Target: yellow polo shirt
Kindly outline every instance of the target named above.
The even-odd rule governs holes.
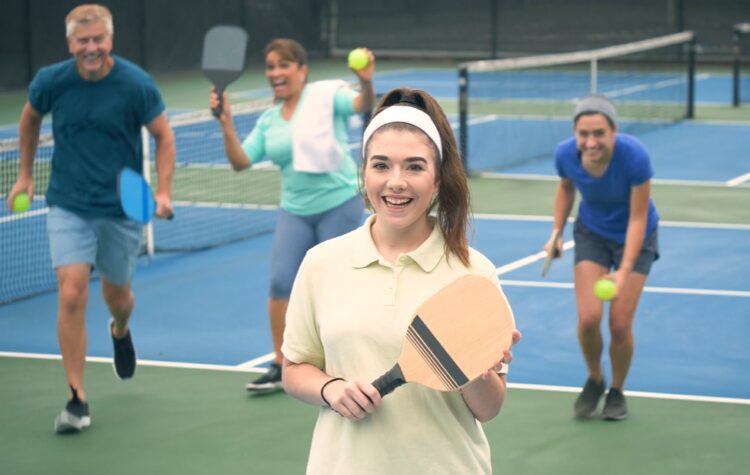
[[[307,253],[296,278],[288,309],[282,352],[291,362],[313,364],[334,377],[375,379],[392,367],[399,357],[405,333],[417,307],[436,291],[462,275],[477,274],[492,279],[499,287],[494,265],[476,250],[470,249],[471,268],[466,268],[456,256],[446,259],[442,234],[437,226],[419,248],[400,257],[394,266],[378,253],[371,237],[370,228],[376,217],[371,215],[363,226],[347,234],[319,244]],[[360,422],[351,422],[325,407],[321,409],[314,431],[306,473],[331,475],[400,474],[488,474],[492,472],[489,445],[481,426],[474,417],[458,392],[441,392],[414,384],[406,384],[385,397],[377,411]]]

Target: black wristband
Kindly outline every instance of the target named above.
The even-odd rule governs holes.
[[[325,403],[327,407],[332,409],[332,408],[328,400],[325,398],[324,393],[324,389],[331,383],[337,381],[344,381],[344,378],[336,377],[338,378],[332,378],[323,384],[320,390],[320,394],[321,398]]]

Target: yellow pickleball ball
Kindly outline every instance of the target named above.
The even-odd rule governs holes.
[[[615,283],[611,280],[607,279],[600,279],[595,283],[594,288],[594,292],[597,298],[604,301],[608,301],[614,299],[617,291]]]
[[[360,70],[366,67],[369,62],[369,58],[367,53],[364,49],[360,48],[356,48],[351,51],[348,56],[348,63],[351,68],[355,70]]]
[[[30,200],[28,194],[23,192],[16,195],[12,203],[12,211],[15,213],[21,213],[27,211],[30,207]]]

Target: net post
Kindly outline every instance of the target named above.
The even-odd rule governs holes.
[[[596,94],[598,86],[598,61],[595,57],[590,60],[590,94]]]
[[[687,93],[687,107],[686,118],[690,119],[694,119],[695,91],[695,67],[697,44],[696,36],[693,35],[689,43],[688,48]]]
[[[741,35],[740,28],[740,24],[735,24],[733,30],[733,42],[732,49],[733,53],[732,80],[732,89],[733,93],[732,105],[735,107],[739,107],[740,103],[740,54],[741,56],[740,45]]]
[[[142,173],[146,182],[150,185],[151,181],[150,136],[146,127],[142,127],[141,130],[142,152]],[[153,219],[145,226],[144,231],[146,254],[150,257],[154,255],[154,248]]]
[[[460,65],[458,72],[459,98],[458,102],[459,110],[459,129],[460,151],[461,157],[464,167],[464,169],[468,171],[467,155],[468,139],[467,135],[468,131],[468,67],[465,65]]]

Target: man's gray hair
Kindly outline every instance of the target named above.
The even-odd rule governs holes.
[[[99,22],[103,22],[110,36],[114,34],[112,15],[108,8],[97,4],[85,4],[77,7],[70,11],[66,17],[66,38],[71,38],[75,32],[76,28],[80,25],[85,25]]]

